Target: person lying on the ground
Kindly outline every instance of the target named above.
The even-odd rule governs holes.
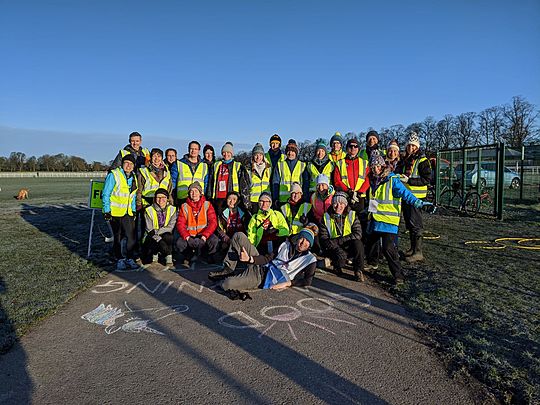
[[[176,207],[171,204],[169,200],[170,195],[168,190],[161,188],[155,192],[154,203],[145,209],[145,234],[143,238],[143,254],[147,257],[152,256],[152,263],[158,263],[160,253],[164,257],[167,266],[173,265],[172,251],[173,247],[173,233],[174,227],[177,221],[177,212]]]
[[[219,239],[220,243],[220,249],[225,252],[229,249],[231,238],[238,232],[246,232],[247,226],[246,217],[243,210],[238,207],[240,201],[240,197],[238,193],[234,191],[228,193],[226,200],[226,207],[219,216],[218,221],[218,226],[215,232]]]
[[[289,227],[285,218],[279,210],[274,210],[270,208],[272,204],[272,198],[268,192],[262,192],[259,198],[259,210],[251,219],[248,225],[248,230],[247,235],[250,242],[262,253],[272,252],[276,253],[279,246],[289,234]]]
[[[311,285],[316,269],[316,257],[309,251],[313,243],[315,233],[309,228],[304,228],[300,233],[288,239],[280,245],[276,257],[271,260],[271,254],[259,255],[256,249],[249,241],[245,234],[239,233],[232,238],[230,252],[235,251],[239,260],[226,260],[224,270],[228,272],[230,276],[219,282],[221,287],[226,292],[233,292],[244,291],[257,288],[278,290],[293,286],[304,287]],[[234,274],[237,261],[247,264],[247,268],[238,274]]]
[[[215,212],[213,206],[204,198],[202,187],[199,182],[195,182],[189,186],[187,201],[180,207],[177,224],[177,227],[180,237],[177,241],[177,248],[178,252],[183,254],[185,258],[194,255],[193,259],[198,258],[206,246],[205,253],[212,256],[217,250],[219,239],[213,234],[217,227],[217,221]]]
[[[320,229],[319,241],[323,251],[323,256],[330,258],[336,275],[343,276],[342,270],[346,263],[348,258],[353,259],[353,265],[354,279],[357,281],[363,281],[363,261],[364,251],[362,241],[362,231],[361,224],[357,216],[355,211],[348,206],[347,195],[341,191],[334,194],[332,201],[332,205],[324,215]]]

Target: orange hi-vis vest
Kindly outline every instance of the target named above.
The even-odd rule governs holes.
[[[211,202],[205,201],[197,214],[191,206],[186,203],[182,204],[182,209],[186,217],[187,221],[187,230],[190,236],[194,237],[201,233],[208,225],[207,213]]]

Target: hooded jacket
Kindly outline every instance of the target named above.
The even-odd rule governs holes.
[[[178,216],[177,229],[180,235],[184,240],[191,236],[187,228],[190,219],[186,216],[186,210],[189,216],[190,211],[187,206],[192,210],[193,213],[199,213],[207,204],[206,216],[207,220],[205,228],[197,232],[197,236],[205,236],[207,239],[213,234],[217,227],[217,220],[214,208],[210,203],[205,204],[206,200],[204,196],[201,196],[200,200],[196,202],[188,198],[184,204],[180,207]]]

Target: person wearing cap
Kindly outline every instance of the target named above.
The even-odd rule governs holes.
[[[402,161],[397,165],[396,172],[400,174],[400,179],[407,189],[416,197],[420,199],[426,199],[428,186],[430,184],[432,175],[431,164],[424,154],[420,149],[420,141],[416,132],[412,132],[409,137],[406,147],[406,152]],[[410,249],[404,253],[405,259],[408,263],[411,263],[423,260],[422,244],[423,222],[420,210],[414,206],[405,203],[402,208],[406,227],[409,232],[410,240]]]
[[[219,214],[224,208],[225,202],[228,192],[233,191],[238,192],[241,198],[240,202],[245,208],[250,208],[250,200],[249,196],[250,186],[250,180],[249,175],[243,165],[239,162],[234,160],[234,151],[232,142],[226,142],[221,149],[223,159],[216,162],[213,169],[212,188],[211,186],[213,203],[216,210]]]
[[[276,207],[280,206],[287,202],[291,191],[292,185],[295,181],[300,184],[302,188],[304,197],[309,195],[309,173],[306,169],[306,164],[298,159],[299,150],[295,140],[290,138],[285,150],[286,154],[286,160],[278,162],[274,169],[272,177],[272,195]]]
[[[132,132],[129,136],[129,143],[122,149],[118,153],[111,165],[110,170],[118,168],[122,166],[122,158],[128,154],[132,154],[135,158],[136,162],[135,167],[135,172],[139,171],[139,168],[144,166],[149,163],[150,159],[150,152],[148,149],[141,146],[142,142],[142,135],[138,132]]]
[[[269,143],[270,149],[265,155],[265,159],[270,165],[272,171],[279,162],[285,160],[285,155],[282,153],[281,148],[282,141],[280,136],[277,134],[275,134],[270,137]]]
[[[424,207],[428,212],[433,210],[433,205],[418,198],[408,189],[404,185],[399,176],[392,173],[390,167],[386,166],[384,158],[377,152],[373,152],[370,159],[370,171],[369,176],[370,186],[369,221],[367,229],[368,234],[366,247],[368,264],[365,269],[376,270],[378,267],[375,247],[382,239],[382,252],[385,257],[396,284],[402,283],[404,279],[397,249],[394,241],[397,234],[400,220],[400,213],[402,205],[411,205],[418,209]]]
[[[126,154],[122,159],[122,167],[113,169],[106,177],[102,194],[102,210],[105,220],[109,221],[112,229],[114,238],[113,243],[113,251],[117,262],[116,266],[117,270],[134,269],[139,268],[134,259],[134,250],[137,242],[135,222],[136,206],[137,181],[134,171],[136,163],[136,157],[132,154]],[[127,240],[125,252],[125,258],[122,253],[121,242],[124,237]]]
[[[144,208],[149,206],[153,203],[156,190],[160,188],[164,188],[170,193],[172,189],[172,185],[171,176],[167,166],[163,160],[163,150],[156,148],[152,148],[150,155],[150,164],[144,167],[141,167],[137,175],[138,184],[137,199],[137,211],[141,211]],[[172,203],[172,198],[170,202]]]
[[[324,174],[320,174],[316,179],[317,186],[316,187],[316,191],[312,193],[310,201],[312,206],[312,210],[311,210],[314,220],[317,225],[320,225],[324,214],[327,212],[332,203],[332,198],[335,192],[334,187],[330,184],[328,176]]]
[[[329,154],[329,158],[335,165],[339,161],[345,158],[346,154],[343,150],[343,138],[340,132],[336,132],[330,139],[330,144],[331,150]]]
[[[345,192],[348,196],[349,206],[359,215],[364,210],[365,202],[365,194],[370,185],[365,181],[368,173],[368,161],[359,156],[359,142],[354,138],[348,140],[347,145],[347,153],[344,159],[337,162],[333,173],[335,191]]]
[[[303,202],[303,194],[302,189],[299,183],[293,182],[291,192],[288,202],[281,206],[281,210],[289,226],[290,232],[290,236],[299,233],[308,223],[314,221],[309,214],[311,209],[311,203]]]
[[[283,214],[278,210],[271,209],[272,203],[272,199],[269,193],[263,192],[259,198],[258,204],[259,208],[258,212],[251,218],[248,224],[248,229],[247,236],[252,244],[264,253],[277,249],[279,245],[289,234],[289,226]]]
[[[173,184],[175,185],[177,205],[179,206],[183,204],[188,197],[188,189],[191,184],[195,182],[198,182],[202,188],[202,193],[204,194],[208,187],[209,176],[208,175],[208,165],[202,161],[199,154],[201,149],[200,143],[196,141],[191,141],[188,146],[188,153],[184,155],[182,159],[178,160],[176,165],[173,165],[171,169],[171,176]]]
[[[389,143],[386,150],[386,155],[385,159],[387,166],[389,166],[393,172],[395,170],[400,159],[400,148],[398,143],[396,139],[392,139]]]
[[[143,239],[143,255],[147,257],[152,256],[152,263],[157,263],[161,254],[165,259],[165,263],[168,267],[173,265],[172,253],[173,247],[173,233],[175,225],[177,221],[177,211],[175,206],[170,203],[170,191],[164,188],[160,188],[155,192],[153,204],[147,207],[145,211],[145,233]]]
[[[264,157],[264,151],[263,147],[260,143],[256,143],[252,151],[251,166],[250,174],[251,176],[251,188],[250,192],[251,210],[251,214],[256,214],[259,208],[258,203],[260,195],[264,192],[270,192],[271,164],[266,161]]]
[[[360,151],[359,156],[368,162],[372,152],[376,150],[382,155],[385,153],[379,149],[379,140],[380,140],[378,132],[374,130],[369,130],[366,135],[366,147]]]
[[[224,264],[228,277],[218,283],[230,299],[239,299],[252,298],[247,295],[238,294],[245,291],[258,288],[276,290],[281,290],[288,287],[306,287],[311,285],[316,271],[316,257],[309,251],[313,243],[316,226],[311,226],[303,229],[296,235],[289,238],[279,245],[274,259],[272,255],[261,255],[245,234],[239,233],[234,236],[231,244],[231,248],[226,258],[233,257],[233,259],[226,259]],[[237,273],[236,268],[239,261],[247,267],[242,271]]]
[[[240,197],[238,193],[232,190],[227,196],[226,201],[226,207],[218,217],[218,226],[215,232],[220,242],[220,249],[223,251],[227,251],[230,245],[230,241],[236,232],[246,232],[247,228],[247,219],[243,210],[238,206],[240,202]]]
[[[316,188],[316,179],[319,174],[324,174],[330,177],[334,168],[333,162],[329,159],[326,148],[326,143],[322,140],[318,140],[316,143],[315,152],[314,156],[310,162],[308,162],[307,167],[310,179],[310,184],[309,191],[314,192]]]
[[[362,273],[364,262],[364,248],[361,240],[362,236],[362,227],[355,211],[348,206],[348,202],[347,195],[342,192],[336,192],[332,199],[332,205],[324,215],[321,225],[319,238],[323,256],[330,258],[333,268],[337,275],[343,275],[343,269],[350,257],[353,261],[353,266],[354,280],[359,281],[365,281]]]
[[[217,220],[215,211],[211,204],[204,197],[202,187],[200,183],[196,181],[188,187],[188,197],[185,203],[180,206],[177,223],[177,229],[180,236],[176,243],[178,252],[182,253],[185,258],[193,256],[192,260],[195,261],[200,256],[203,249],[209,256],[215,254],[217,250],[219,242],[217,237],[214,233],[217,227]]]
[[[169,169],[169,171],[171,171],[171,167],[177,163],[177,153],[176,149],[172,148],[169,148],[165,150],[165,160],[164,158],[165,163]]]

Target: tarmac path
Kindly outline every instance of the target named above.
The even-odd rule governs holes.
[[[208,268],[165,270],[159,264],[142,271],[112,273],[65,305],[60,311],[34,328],[9,352],[0,358],[0,403],[15,404],[118,404],[211,404],[230,403],[261,404],[474,404],[474,390],[450,378],[441,362],[414,328],[414,323],[390,295],[370,282],[361,284],[326,274],[317,274],[314,285],[307,289],[292,288],[281,291],[255,291],[250,301],[232,301],[217,292],[207,277]]]

